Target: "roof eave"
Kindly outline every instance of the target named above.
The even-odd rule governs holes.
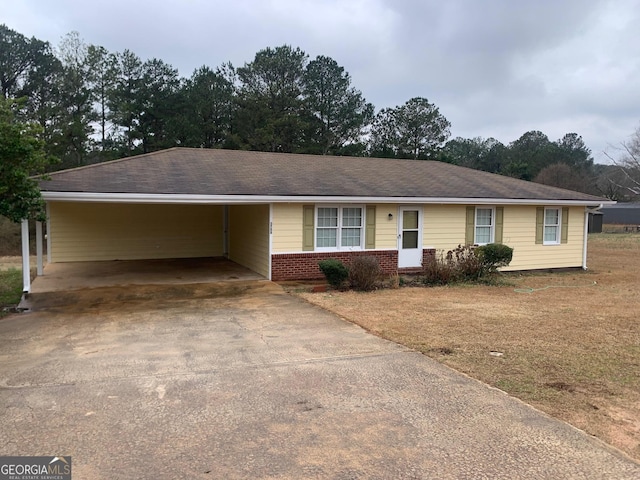
[[[585,200],[576,199],[564,200],[549,198],[532,199],[502,198],[439,197],[388,197],[366,196],[290,196],[268,195],[213,195],[114,193],[70,192],[43,191],[42,196],[45,201],[120,203],[173,204],[254,204],[277,203],[381,203],[404,204],[441,204],[486,205],[498,204],[505,205],[539,205],[543,204],[585,206],[595,206],[612,205],[617,202],[603,199]]]

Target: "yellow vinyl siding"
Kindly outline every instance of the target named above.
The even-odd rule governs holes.
[[[568,243],[559,245],[539,245],[535,244],[536,224],[536,206],[514,206],[504,205],[503,210],[503,243],[515,249],[512,264],[503,270],[520,270],[544,268],[576,267],[582,265],[582,257],[584,222],[584,207],[570,207],[569,212],[569,234]],[[465,243],[466,213],[466,205],[428,205],[423,205],[423,246],[445,252]],[[283,253],[302,252],[303,234],[303,204],[273,204],[273,226],[272,247],[273,253]],[[380,250],[397,249],[397,238],[398,204],[376,204],[375,249]],[[389,220],[389,213],[393,214],[393,219]]]
[[[536,244],[536,207],[524,206],[505,206],[504,213],[503,243],[515,249],[512,263],[503,271],[548,268],[581,267],[582,263],[584,232],[584,207],[569,207],[568,240],[566,244],[550,245]]]
[[[290,253],[303,251],[303,204],[274,204],[272,212],[273,231],[272,236],[272,253]],[[397,221],[398,206],[385,204],[368,204],[364,207],[375,207],[376,220],[375,225],[375,249],[397,249]],[[388,214],[393,214],[393,219],[389,221]]]
[[[578,267],[582,265],[582,259],[584,227],[584,207],[570,207],[569,212],[569,234],[567,244],[547,245],[536,244],[536,206],[504,206],[503,215],[503,243],[515,249],[511,265],[502,270],[522,270],[546,268]],[[423,244],[425,248],[434,247],[438,251],[445,252],[465,242],[466,205],[425,205],[424,210]]]
[[[50,202],[51,262],[58,262],[168,258],[184,258],[218,256],[222,254],[222,207],[201,205],[162,205]]]
[[[377,204],[376,207],[376,232],[375,249],[380,250],[397,249],[398,243],[398,229],[397,225],[398,219],[398,205],[394,204]],[[389,221],[389,214],[393,214],[393,218]]]
[[[269,205],[231,205],[229,209],[229,259],[254,271],[267,278],[269,274]]]
[[[272,253],[285,253],[298,252],[302,251],[303,245],[303,204],[274,204],[272,208],[272,221],[273,225],[272,236]]]
[[[461,244],[465,245],[466,213],[466,205],[425,205],[423,215],[423,242],[424,248],[433,248],[447,251]]]

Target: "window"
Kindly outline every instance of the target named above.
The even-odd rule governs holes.
[[[545,208],[544,213],[544,221],[543,244],[560,244],[561,220],[561,214],[559,208]]]
[[[362,249],[363,237],[363,207],[324,206],[317,208],[316,235],[316,249],[321,250]]]
[[[566,244],[569,239],[569,231],[570,209],[567,207],[542,207],[536,207],[536,229],[535,244],[553,245]]]
[[[475,238],[474,243],[480,245],[486,244],[494,242],[495,213],[494,208],[480,208],[476,208],[475,223]]]
[[[317,218],[318,217],[317,223],[316,244],[318,248],[324,248],[337,247],[338,215],[338,208],[318,208]]]

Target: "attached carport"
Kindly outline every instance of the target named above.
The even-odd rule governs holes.
[[[256,167],[255,155],[246,156],[239,152],[219,150],[172,148],[166,150],[50,173],[48,180],[40,180],[40,191],[47,204],[48,216],[46,227],[47,259],[50,264],[71,262],[118,261],[182,258],[225,258],[249,269],[266,278],[271,276],[270,251],[273,189],[282,172],[274,169],[272,178]],[[28,224],[23,222],[23,250],[24,292],[30,292],[28,245]],[[38,274],[43,275],[44,225],[37,223],[37,239]]]
[[[249,204],[241,202],[230,204],[219,199],[194,198],[190,195],[183,195],[178,198],[174,195],[132,195],[94,194],[44,191],[43,196],[47,202],[46,236],[42,224],[37,224],[37,274],[45,278],[54,272],[60,284],[62,272],[78,277],[74,280],[69,279],[63,284],[77,284],[90,277],[95,278],[102,270],[104,278],[120,278],[119,285],[126,277],[131,284],[149,281],[148,271],[153,264],[146,261],[191,259],[187,270],[193,273],[195,265],[200,264],[198,279],[221,279],[239,276],[228,272],[231,262],[262,278],[270,278],[269,231],[271,209],[269,204]],[[161,284],[172,278],[179,279],[184,277],[185,262],[166,262],[156,263],[162,266]],[[25,272],[30,272],[28,242],[23,242],[23,266]],[[113,262],[121,262],[117,269],[126,271],[126,275],[110,275],[114,269]],[[24,275],[24,292],[31,292],[30,276]],[[47,246],[47,267],[44,268],[43,238]],[[28,238],[28,224],[23,224],[23,238]],[[140,278],[136,281],[134,269],[139,269]],[[56,281],[43,282],[51,289]],[[63,265],[82,264],[62,269]],[[173,274],[170,270],[173,265],[176,270]]]
[[[212,257],[221,257],[227,254],[224,238],[225,206],[221,205],[149,204],[139,203],[74,202],[49,201],[48,206],[48,263],[120,260]]]

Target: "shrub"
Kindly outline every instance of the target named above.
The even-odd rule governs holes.
[[[381,275],[381,268],[377,259],[372,256],[357,256],[352,259],[349,271],[349,280],[352,288],[362,291],[369,291],[374,289]]]
[[[340,260],[334,259],[326,259],[318,262],[319,267],[330,285],[336,288],[341,288],[349,275],[349,270]]]
[[[451,262],[441,252],[432,258],[424,265],[422,281],[424,284],[431,285],[446,285],[454,280],[455,274]]]
[[[513,254],[513,248],[507,246],[507,245],[496,243],[493,243],[482,246],[476,248],[476,254],[482,265],[484,273],[495,273],[501,267],[508,266],[512,260]]]
[[[454,272],[454,279],[459,281],[468,280],[472,281],[477,280],[483,275],[483,265],[480,259],[476,254],[476,248],[469,246],[465,246],[459,245],[458,247],[448,252],[447,253],[447,258]]]
[[[398,273],[393,273],[395,274],[390,275],[388,279],[388,284],[390,289],[397,289],[404,284],[403,280]]]
[[[424,274],[422,278],[422,282],[429,285],[443,285],[460,281],[477,281],[488,274],[496,272],[498,267],[509,265],[512,255],[512,248],[499,244],[490,244],[482,247],[460,246],[445,253],[441,252],[424,266]]]

